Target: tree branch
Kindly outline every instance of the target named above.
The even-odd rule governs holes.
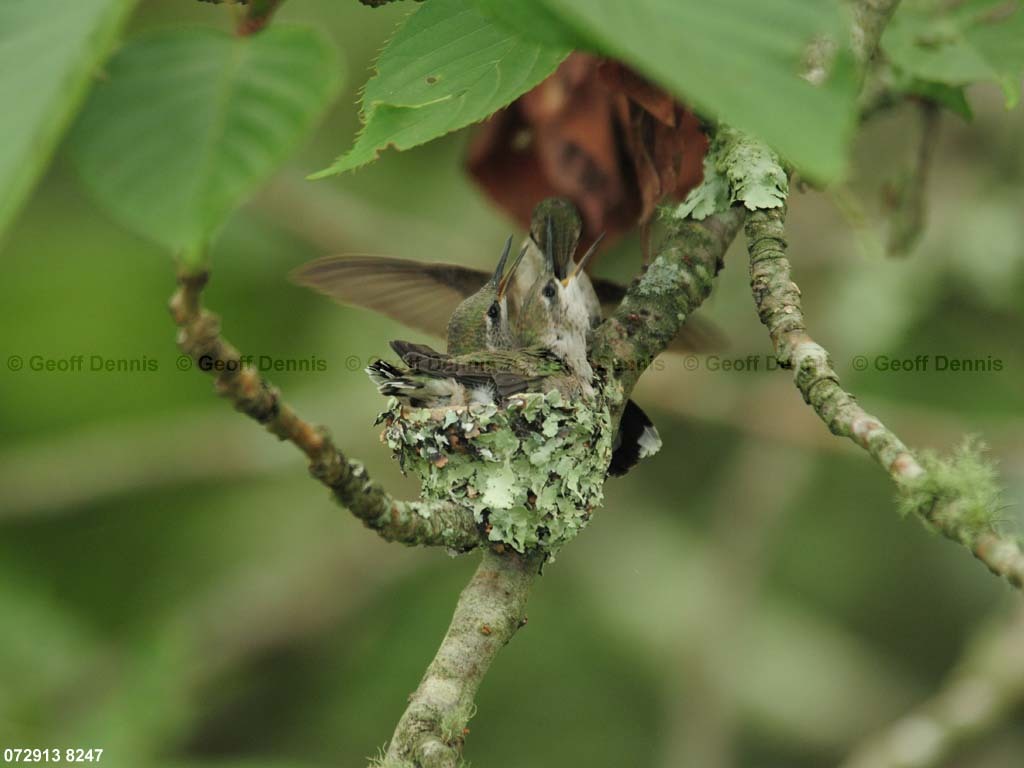
[[[1016,540],[999,535],[993,526],[999,509],[991,508],[996,498],[989,470],[966,453],[951,465],[932,460],[920,462],[893,432],[859,406],[854,397],[841,387],[826,350],[808,335],[802,312],[799,287],[791,280],[784,226],[785,208],[779,208],[752,212],[746,222],[752,291],[761,322],[768,328],[774,351],[781,366],[794,369],[796,386],[833,434],[848,437],[868,452],[896,482],[908,511],[914,511],[930,526],[971,550],[990,570],[1018,588],[1024,588],[1024,554]]]
[[[898,768],[911,765],[917,768],[935,768],[945,763],[958,747],[992,732],[1010,718],[1024,697],[1024,612],[1019,611],[1004,627],[990,627],[973,642],[956,670],[941,690],[910,713],[857,748],[841,768]]]
[[[247,36],[259,32],[268,25],[273,15],[285,0],[199,0],[203,2],[214,4],[222,4],[227,3],[247,6],[244,14],[239,17],[236,29],[236,33],[240,36]]]
[[[249,0],[247,11],[239,23],[236,31],[238,35],[243,36],[255,34],[268,25],[272,17],[284,0]]]
[[[359,0],[360,3],[366,6],[374,8],[381,7],[387,5],[391,3],[396,2],[396,0]],[[425,0],[414,0],[417,2],[422,2]]]
[[[674,224],[658,255],[643,274],[632,282],[618,308],[595,332],[591,345],[591,361],[624,390],[623,402],[627,399],[643,372],[676,335],[688,316],[700,306],[710,293],[713,279],[723,267],[724,254],[740,229],[745,213],[737,206],[703,221]]]
[[[502,554],[484,547],[482,560],[474,575],[461,594],[447,633],[397,726],[380,768],[455,768],[459,763],[466,725],[474,713],[476,692],[497,653],[526,622],[525,607],[531,587],[538,575],[543,555],[522,556],[512,551]]]
[[[857,0],[854,7],[854,21],[852,29],[852,44],[854,52],[858,59],[867,66],[871,64],[877,54],[882,35],[892,16],[900,4],[900,0]]]
[[[346,458],[335,446],[327,431],[304,420],[281,399],[280,392],[243,361],[239,352],[220,335],[220,318],[201,307],[201,293],[208,279],[208,272],[181,271],[178,278],[179,287],[170,302],[171,314],[179,328],[178,347],[193,359],[199,368],[214,375],[217,392],[232,401],[236,408],[261,424],[279,439],[291,442],[308,457],[312,476],[329,488],[338,503],[346,507],[369,528],[387,540],[413,545],[444,546],[457,551],[467,551],[480,545],[480,534],[470,512],[453,504],[437,502],[425,503],[396,500],[378,484],[370,480],[362,463]]]

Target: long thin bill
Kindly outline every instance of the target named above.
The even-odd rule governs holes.
[[[596,239],[580,260],[576,263],[572,272],[563,281],[563,285],[567,286],[576,276],[584,271],[587,264],[592,257],[596,252],[597,248],[604,238],[606,233],[602,232]]]
[[[509,235],[504,246],[504,248],[495,271],[490,282],[496,286],[501,283],[502,277],[507,260],[510,253],[513,239],[513,235]]]
[[[546,257],[550,270],[554,272],[556,266],[554,260],[554,227],[553,218],[549,215],[546,220]]]
[[[522,248],[505,275],[499,284],[498,291],[498,298],[503,297],[510,283],[513,276],[518,268],[529,248],[528,242]]]

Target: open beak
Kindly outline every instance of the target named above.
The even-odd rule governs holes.
[[[601,233],[579,261],[574,266],[573,271],[561,281],[563,287],[567,287],[576,276],[584,271],[587,264],[595,253],[599,245],[605,236],[605,233]]]
[[[498,290],[497,294],[499,299],[503,298],[511,282],[513,276],[523,259],[529,247],[528,245],[524,245],[510,267],[507,273],[500,280],[498,284]],[[508,241],[511,242],[511,236]]]

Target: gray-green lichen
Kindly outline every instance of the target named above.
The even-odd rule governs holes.
[[[675,292],[684,276],[682,267],[678,263],[662,259],[656,259],[649,267],[640,280],[636,287],[635,291],[638,296],[649,297],[658,297],[667,295]]]
[[[394,400],[378,419],[385,425],[382,437],[405,470],[419,474],[423,499],[449,501],[469,508],[492,542],[504,544],[520,552],[540,550],[551,556],[580,532],[603,499],[603,487],[612,451],[611,419],[607,402],[603,398],[567,402],[558,392],[515,394],[503,409],[493,405],[424,409],[404,408]]]
[[[997,481],[997,472],[993,464],[984,458],[985,445],[975,438],[967,438],[950,458],[943,458],[932,452],[923,452],[919,457],[924,474],[901,486],[898,500],[901,513],[905,515],[918,515],[926,521],[948,528],[954,527],[961,531],[968,542],[980,534],[995,530],[1002,507],[1001,490]],[[933,520],[935,510],[942,510],[943,520]]]
[[[702,183],[692,191],[682,203],[668,213],[669,218],[679,220],[689,218],[702,220],[714,214],[723,212],[736,203],[741,203],[749,210],[778,208],[784,205],[788,195],[788,177],[779,158],[769,147],[758,140],[737,130],[722,126],[717,131],[704,161],[704,175]]]

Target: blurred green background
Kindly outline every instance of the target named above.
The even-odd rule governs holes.
[[[92,205],[61,155],[4,241],[3,357],[23,357],[23,370],[0,369],[0,746],[104,747],[103,765],[289,768],[361,764],[385,742],[438,643],[476,559],[385,544],[365,530],[306,475],[302,458],[213,397],[208,377],[178,369],[173,327],[165,307],[175,279],[169,256],[114,224]],[[993,768],[1024,766],[1024,632],[1011,622],[1021,600],[964,551],[897,517],[889,480],[859,450],[828,435],[782,371],[764,371],[768,343],[752,309],[742,251],[733,251],[704,314],[723,327],[733,342],[722,358],[760,357],[759,371],[716,371],[716,360],[661,359],[636,394],[659,426],[666,448],[623,480],[614,480],[592,526],[547,569],[529,606],[530,626],[502,653],[482,688],[465,755],[476,766],[796,767],[833,765],[936,692],[976,638],[1016,632],[1016,657],[993,668],[1005,710],[953,755],[928,764]],[[950,450],[965,432],[987,437],[1008,489],[1007,525],[1019,525],[1024,494],[1024,215],[1024,111],[1005,112],[997,91],[974,92],[975,122],[946,117],[929,186],[929,231],[910,259],[884,258],[879,189],[911,159],[913,110],[897,110],[867,125],[857,143],[853,177],[841,191],[793,196],[791,256],[810,320],[851,389],[911,445]],[[287,271],[309,258],[333,252],[359,252],[489,265],[512,227],[461,174],[465,135],[456,135],[341,178],[304,182],[348,145],[357,127],[355,100],[375,55],[406,8],[367,9],[331,0],[289,0],[279,18],[315,22],[333,36],[347,65],[348,84],[326,121],[287,166],[231,220],[215,244],[208,304],[224,318],[226,335],[247,354],[326,362],[326,371],[270,374],[302,414],[331,428],[340,445],[397,494],[416,494],[380,444],[373,419],[382,403],[360,368],[393,337],[418,338],[383,318],[333,305],[288,283]],[[184,20],[228,28],[226,8],[151,0],[134,17],[127,33]],[[874,371],[875,357],[941,356],[1001,360],[1001,372]],[[58,361],[78,355],[154,360],[156,370],[133,373],[31,371],[32,356]],[[597,272],[626,278],[640,267],[635,238],[605,253]],[[864,372],[853,370],[857,354],[872,362]]]

